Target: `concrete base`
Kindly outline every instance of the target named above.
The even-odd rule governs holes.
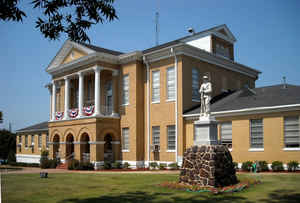
[[[194,122],[194,145],[214,145],[218,144],[218,140],[217,121],[212,117],[200,117],[200,119]]]

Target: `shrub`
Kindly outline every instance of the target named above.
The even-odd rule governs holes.
[[[112,166],[110,162],[104,162],[104,169],[108,170],[112,168]]]
[[[168,165],[169,169],[174,170],[175,170],[179,169],[179,167],[177,163],[178,162],[173,162],[175,163],[171,163]]]
[[[161,170],[165,170],[167,166],[168,165],[164,163],[160,163],[159,166],[160,171]]]
[[[48,158],[49,152],[47,150],[43,150],[41,153],[40,163],[40,167],[43,169],[49,168],[49,162]]]
[[[288,171],[295,172],[297,170],[299,163],[296,161],[291,161],[287,163]]]
[[[264,171],[269,171],[268,164],[266,161],[258,161],[258,162],[259,167],[258,170],[263,172]]]
[[[150,164],[150,168],[153,169],[159,168],[158,167],[158,166],[157,162],[151,162]]]
[[[273,163],[272,161],[271,169],[272,167],[272,171],[276,172],[280,171],[283,171],[284,170],[283,165],[283,163],[279,161],[274,161]]]
[[[68,162],[68,169],[71,170],[79,170],[79,168],[80,162],[78,160],[74,159]]]
[[[248,161],[244,162],[242,164],[242,170],[245,171],[250,171],[253,163],[254,162]]]
[[[238,168],[238,163],[237,162],[233,162],[234,167],[236,170],[240,168]]]
[[[115,162],[112,164],[112,168],[117,169],[121,169],[122,165],[120,162]]]
[[[129,169],[130,165],[128,162],[125,162],[123,165],[124,170],[125,169]]]
[[[94,165],[92,163],[88,162],[80,162],[78,168],[78,170],[94,170]]]
[[[31,163],[17,162],[11,162],[10,165],[13,166],[29,167],[40,167],[40,164],[35,163]]]

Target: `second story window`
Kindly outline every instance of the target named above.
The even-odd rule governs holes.
[[[250,147],[253,148],[264,148],[263,131],[263,120],[261,119],[251,119],[250,122]]]
[[[300,140],[299,121],[299,117],[297,116],[293,116],[289,117],[284,117],[284,144],[286,148],[299,148],[300,146]]]
[[[19,135],[19,142],[21,145],[22,141],[22,135]]]
[[[122,96],[122,104],[125,105],[129,104],[129,75],[127,74],[128,75],[124,75],[123,78],[122,85],[123,89]]]
[[[173,67],[167,69],[167,99],[170,100],[175,100],[175,84],[176,86],[175,77],[175,68]]]
[[[94,105],[94,86],[92,78],[92,75],[90,75],[89,77],[88,75],[87,86],[87,99],[86,97],[87,102],[86,105],[89,106]]]
[[[225,146],[227,146],[227,148],[231,149],[232,147],[232,122],[224,122],[226,123],[221,123],[220,129],[221,137],[220,135],[221,139],[221,144]]]
[[[152,71],[152,102],[160,102],[160,71]]]
[[[200,99],[200,96],[198,90],[199,92],[199,85],[200,87],[199,80],[199,72],[197,68],[193,68],[192,71],[192,100],[197,101],[201,100]]]

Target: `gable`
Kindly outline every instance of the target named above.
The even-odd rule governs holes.
[[[71,62],[71,61],[85,56],[90,54],[95,53],[95,51],[82,45],[75,42],[70,41],[72,40],[67,40],[63,45],[56,55],[52,60],[48,66],[46,70],[47,71],[48,71],[57,67],[61,65],[62,64]],[[72,51],[73,49],[74,53],[72,54],[71,50]]]
[[[89,55],[83,51],[82,51],[78,49],[74,48],[72,49],[71,49],[69,53],[64,59],[61,64],[65,64],[77,59],[87,55]]]
[[[223,29],[219,29],[221,30],[216,31],[222,34],[227,37],[229,37],[225,30]]]

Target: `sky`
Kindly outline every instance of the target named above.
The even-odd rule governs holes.
[[[299,64],[300,54],[299,50],[300,44],[299,38],[300,34],[300,0],[251,0],[247,1],[237,0],[150,0],[146,1],[136,0],[116,0],[115,5],[119,19],[114,21],[96,25],[87,32],[91,40],[91,44],[123,52],[129,52],[149,48],[155,45],[155,13],[158,9],[160,14],[159,21],[159,43],[163,43],[188,35],[187,29],[192,26],[196,32],[223,24],[227,25],[237,39],[235,46],[235,61],[262,71],[256,83],[257,87],[282,83],[282,77],[285,76],[290,84],[300,85],[300,68]],[[8,22],[0,22],[0,109],[3,113],[4,122],[0,126],[7,129],[10,122],[13,131],[41,122],[49,120],[49,92],[44,86],[52,80],[45,70],[67,38],[63,34],[58,42],[45,39],[35,27],[35,21],[40,14],[40,10],[33,10],[28,1],[22,1],[21,7],[26,12],[28,17],[22,23]]]

